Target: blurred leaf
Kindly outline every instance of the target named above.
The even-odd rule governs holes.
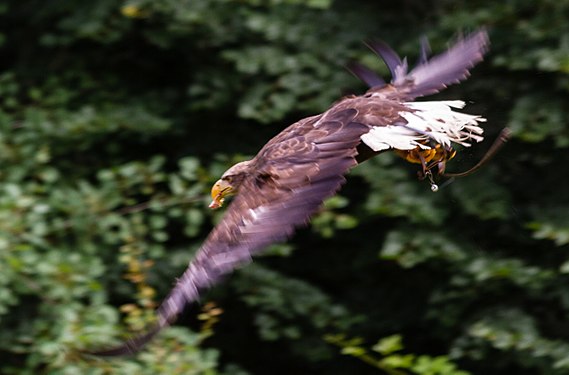
[[[399,335],[394,335],[388,337],[382,338],[377,344],[372,347],[372,351],[373,350],[385,356],[401,350],[403,349],[402,341],[402,337]]]

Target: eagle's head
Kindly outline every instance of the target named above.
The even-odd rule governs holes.
[[[222,206],[226,197],[237,194],[243,180],[249,173],[251,160],[242,162],[236,164],[227,170],[216,183],[212,186],[211,193],[212,201],[208,207],[212,209],[216,209]]]

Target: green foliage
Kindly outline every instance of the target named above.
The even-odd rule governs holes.
[[[339,209],[346,207],[350,202],[344,197],[338,195],[333,197],[332,197],[325,201],[323,207],[318,214],[312,221],[312,229],[318,232],[322,237],[329,238],[333,236],[337,229],[344,230],[355,228],[358,224],[358,220],[356,217],[346,213],[339,212]]]
[[[298,339],[303,336],[308,336],[311,330],[321,331],[328,330],[344,330],[353,325],[359,319],[351,315],[344,307],[334,304],[327,295],[313,286],[302,281],[289,278],[257,265],[251,265],[240,272],[240,277],[235,283],[238,292],[246,304],[255,310],[255,321],[260,337],[266,340],[272,341],[284,338],[291,339]],[[309,327],[302,331],[302,325]]]
[[[447,356],[441,356],[433,357],[425,355],[404,354],[398,353],[404,349],[401,335],[396,335],[390,336],[380,339],[376,344],[371,347],[371,351],[362,346],[363,340],[359,338],[348,339],[341,335],[329,335],[325,337],[326,341],[342,348],[342,354],[355,357],[387,374],[394,375],[416,374],[419,375],[467,375],[470,373],[458,369],[455,364],[451,362]],[[382,356],[377,358],[375,352]]]
[[[0,373],[13,374],[211,374],[280,373],[503,374],[568,374],[569,255],[568,103],[569,91],[569,1],[531,0],[450,2],[441,0],[396,2],[329,0],[168,0],[28,1],[8,0],[0,3],[0,240]],[[446,184],[434,195],[425,181],[416,181],[417,168],[390,154],[381,155],[353,170],[341,195],[328,200],[314,219],[310,230],[301,231],[290,243],[271,246],[266,255],[202,298],[203,309],[193,306],[178,326],[166,330],[138,356],[108,360],[83,356],[81,350],[104,347],[142,329],[154,318],[152,313],[222,213],[207,210],[209,187],[227,167],[254,154],[270,137],[294,121],[325,109],[343,94],[364,90],[342,67],[350,59],[359,59],[385,75],[388,71],[360,41],[380,36],[413,62],[417,56],[419,35],[428,34],[434,51],[441,51],[455,33],[487,26],[493,46],[487,60],[474,70],[470,80],[437,96],[468,101],[466,111],[487,117],[485,143],[460,151],[447,167],[454,173],[476,164],[502,126],[512,127],[514,137],[480,173]],[[329,333],[348,332],[353,339]]]
[[[403,161],[395,159],[395,155],[381,155],[386,157],[377,158],[373,159],[354,170],[354,174],[362,177],[368,182],[370,189],[365,206],[369,213],[395,217],[407,217],[411,222],[433,223],[440,224],[447,216],[445,208],[441,204],[441,197],[437,194],[425,194],[429,186],[425,183],[408,183],[410,179],[415,179],[409,172],[410,168],[406,169],[407,165]],[[376,172],[381,169],[381,173]]]
[[[530,94],[519,99],[511,112],[509,126],[518,137],[527,142],[541,142],[550,137],[558,148],[565,148],[569,146],[569,135],[565,126],[568,120],[567,113],[563,111],[564,103],[562,100],[551,100],[546,96],[538,94]]]
[[[517,309],[494,312],[481,319],[470,324],[466,336],[460,338],[452,354],[456,356],[469,356],[475,358],[479,358],[484,355],[483,352],[489,348],[510,353],[523,367],[544,367],[544,360],[552,367],[545,373],[566,373],[569,366],[566,354],[569,346],[565,341],[545,338],[540,334],[533,317]]]
[[[569,218],[567,214],[567,206],[563,206],[551,208],[545,211],[537,210],[534,215],[535,220],[527,224],[527,227],[533,231],[533,237],[537,239],[545,239],[553,241],[558,246],[563,246],[569,244]]]

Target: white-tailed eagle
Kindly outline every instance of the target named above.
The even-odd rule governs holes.
[[[444,171],[445,163],[454,156],[453,144],[468,146],[483,139],[479,124],[484,118],[455,111],[465,105],[462,101],[432,101],[412,102],[418,97],[436,93],[452,84],[458,83],[469,76],[469,69],[482,60],[489,43],[486,30],[479,30],[459,40],[444,53],[429,59],[425,42],[417,65],[409,72],[406,59],[401,60],[395,52],[382,42],[368,43],[369,47],[384,60],[392,75],[392,81],[388,84],[366,67],[355,63],[348,68],[371,88],[364,95],[343,97],[323,113],[303,119],[291,125],[273,138],[250,160],[236,164],[225,172],[212,188],[212,209],[221,206],[226,196],[235,196],[222,219],[209,235],[186,270],[157,310],[157,322],[147,332],[111,349],[93,352],[98,355],[118,355],[136,352],[158,332],[173,322],[188,304],[198,299],[201,292],[215,284],[225,275],[250,262],[252,257],[269,245],[287,239],[297,227],[305,225],[326,199],[334,195],[345,181],[344,175],[359,163],[384,151],[394,150],[408,161],[421,164],[422,177],[432,177],[431,170]]]

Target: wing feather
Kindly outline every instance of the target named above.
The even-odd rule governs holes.
[[[386,84],[385,80],[378,75],[374,71],[370,69],[366,66],[360,63],[356,62],[350,62],[346,67],[348,71],[358,78],[366,84],[371,88],[376,87],[384,87]]]
[[[436,93],[450,85],[458,83],[469,76],[469,70],[482,60],[484,55],[488,51],[489,41],[487,31],[482,28],[465,37],[460,39],[446,51],[429,59],[428,55],[430,50],[429,44],[424,37],[421,41],[421,49],[418,63],[409,73],[406,59],[401,59],[397,53],[383,41],[378,40],[367,43],[368,47],[384,60],[390,71],[392,76],[391,84],[398,89],[392,93],[398,98],[408,100]],[[372,91],[382,90],[383,86],[371,85],[374,81],[373,72],[360,64],[355,63],[348,67],[351,72],[370,86]]]
[[[383,41],[379,40],[375,40],[366,43],[367,46],[381,58],[382,58],[390,71],[394,81],[398,81],[401,77],[401,72],[404,77],[406,70],[402,72],[402,68],[405,64],[398,55],[388,44]]]
[[[436,93],[450,85],[458,83],[466,78],[470,75],[469,70],[482,60],[488,49],[489,41],[486,30],[481,29],[460,40],[452,46],[445,52],[430,59],[419,65],[410,72],[400,84],[408,86],[403,89],[411,98],[428,95]]]
[[[356,109],[341,109],[333,107],[315,122],[307,121],[303,128],[291,129],[286,137],[281,134],[263,148],[255,159],[255,171],[244,180],[239,192],[221,221],[210,234],[170,293],[157,310],[158,322],[145,333],[135,337],[117,347],[92,353],[101,356],[111,356],[135,353],[165,327],[172,323],[188,304],[198,299],[201,292],[215,284],[225,275],[250,262],[252,257],[270,244],[287,239],[298,226],[305,225],[310,217],[318,210],[324,200],[336,193],[345,181],[344,174],[356,164],[356,148],[361,136],[370,128],[353,121],[357,114]],[[328,135],[321,139],[323,132]]]

